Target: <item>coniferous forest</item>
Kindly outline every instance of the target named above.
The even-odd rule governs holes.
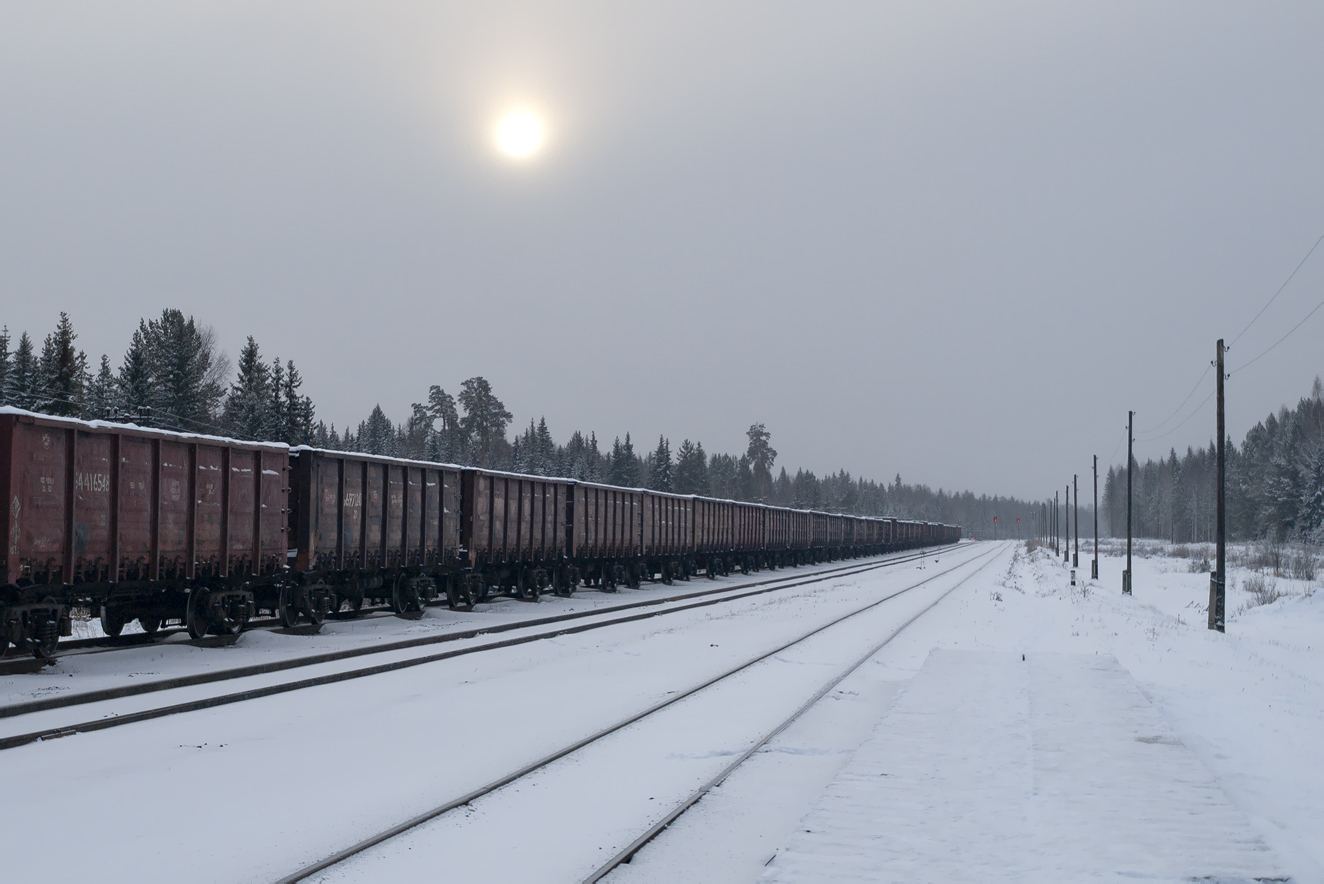
[[[77,335],[67,313],[39,344],[26,332],[0,331],[0,404],[56,415],[127,422],[173,430],[461,464],[844,513],[923,519],[961,525],[972,537],[1029,536],[1042,511],[1039,502],[904,484],[899,474],[889,483],[854,476],[845,470],[822,475],[778,465],[769,430],[760,423],[748,428],[746,451],[736,454],[708,452],[700,441],[684,439],[675,447],[667,436],[638,449],[629,431],[605,444],[592,432],[575,431],[558,443],[543,416],[510,434],[513,417],[485,378],[471,377],[451,390],[432,384],[403,421],[395,422],[378,406],[355,426],[339,428],[319,418],[294,362],[266,356],[250,336],[232,365],[209,326],[170,308],[158,317],[141,320],[117,366],[104,354],[95,365],[76,345]],[[1284,409],[1253,428],[1240,448],[1229,446],[1229,529],[1235,538],[1320,539],[1324,526],[1324,409],[1319,382],[1293,412]],[[1136,465],[1133,523],[1137,535],[1195,542],[1213,537],[1213,446]],[[1113,467],[1106,476],[1100,529],[1117,535],[1125,529],[1125,467]]]
[[[1230,439],[1226,443],[1226,486],[1227,530],[1230,539],[1324,542],[1324,387],[1317,377],[1308,396],[1302,398],[1294,409],[1282,408],[1251,428],[1240,446]],[[1181,457],[1172,449],[1164,459],[1132,462],[1132,521],[1134,535],[1165,539],[1180,543],[1215,540],[1216,447],[1212,439],[1208,446],[1188,449]],[[1127,493],[1126,465],[1110,467],[1105,479],[1101,518],[1106,519],[1114,536],[1125,534]]]

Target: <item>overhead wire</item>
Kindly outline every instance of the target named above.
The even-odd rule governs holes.
[[[1304,324],[1317,312],[1324,307],[1324,301],[1320,301],[1308,314],[1272,345],[1250,360],[1229,373],[1229,377],[1243,370],[1258,361],[1282,343]]]
[[[1178,424],[1166,432],[1159,435],[1146,438],[1138,438],[1134,441],[1141,442],[1152,442],[1166,437],[1174,433],[1201,411],[1206,404],[1214,397],[1216,391],[1211,391],[1209,395],[1184,419]]]
[[[1264,306],[1227,346],[1228,350],[1254,324],[1292,280],[1300,269],[1306,262],[1324,239],[1324,235],[1321,235],[1279,288]]]
[[[1142,436],[1153,432],[1161,428],[1174,418],[1182,409],[1198,389],[1200,385],[1211,369],[1212,365],[1208,365],[1191,390],[1171,415],[1158,424],[1150,428],[1139,431]]]

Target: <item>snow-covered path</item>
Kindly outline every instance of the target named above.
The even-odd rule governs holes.
[[[1052,882],[1086,880],[1256,880],[1283,878],[1281,865],[1203,765],[1189,752],[1112,656],[934,650],[844,770],[805,817],[761,880],[768,882]]]

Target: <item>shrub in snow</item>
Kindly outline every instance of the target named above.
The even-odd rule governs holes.
[[[1243,582],[1243,589],[1252,597],[1247,607],[1252,607],[1269,604],[1285,596],[1284,592],[1279,591],[1276,579],[1268,577],[1263,572],[1254,572],[1246,577]]]

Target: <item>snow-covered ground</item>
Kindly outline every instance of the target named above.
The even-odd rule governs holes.
[[[808,630],[818,624],[992,550],[980,547],[938,552],[923,571],[909,564],[720,605],[448,660],[377,676],[0,751],[0,777],[24,800],[0,802],[0,832],[29,849],[6,859],[6,873],[21,877],[49,870],[50,857],[60,855],[62,877],[78,880],[123,867],[142,880],[193,880],[270,880],[504,774]],[[456,880],[492,880],[480,858],[451,870]],[[598,847],[562,840],[555,846],[591,863]],[[550,801],[537,809],[546,818],[559,812]],[[906,598],[898,616],[920,602]],[[65,851],[72,832],[80,849]],[[720,764],[720,750],[707,761]]]
[[[922,571],[912,564],[696,611],[436,663],[370,678],[0,752],[0,776],[21,800],[0,802],[0,833],[30,849],[9,854],[7,875],[51,874],[50,856],[60,856],[60,878],[80,880],[120,870],[145,880],[269,880],[496,777],[830,619],[995,547],[980,544],[942,553]],[[1252,606],[1253,572],[1234,569],[1225,636],[1205,629],[1208,576],[1154,545],[1135,561],[1134,597],[1120,596],[1120,557],[1103,556],[1101,581],[1070,586],[1068,570],[1044,551],[1004,543],[984,569],[945,598],[608,880],[617,881],[752,881],[769,871],[799,825],[936,648],[1022,654],[1112,655],[1171,733],[1293,881],[1324,881],[1324,598],[1312,581],[1277,578],[1287,597]],[[864,648],[978,568],[973,561],[823,640],[777,658],[761,678],[682,703],[643,731],[471,808],[464,818],[387,844],[330,878],[487,881],[515,868],[523,881],[562,881],[589,872],[765,729]],[[1003,808],[974,804],[963,813],[997,815]],[[1090,573],[1084,547],[1079,574]]]
[[[1088,545],[1083,546],[1077,586],[1070,586],[1070,568],[1041,548],[1028,556],[1024,546],[944,601],[909,628],[841,688],[848,691],[814,712],[817,718],[787,732],[610,879],[614,881],[753,880],[770,868],[805,814],[862,743],[890,700],[916,676],[934,648],[1028,653],[1110,654],[1120,662],[1177,737],[1195,756],[1296,882],[1324,881],[1324,603],[1317,581],[1272,576],[1238,563],[1230,572],[1227,634],[1207,630],[1208,573],[1192,573],[1192,559],[1168,556],[1170,545],[1148,542],[1137,546],[1133,598],[1120,595],[1123,545],[1104,546],[1099,581],[1089,581]],[[1275,582],[1288,596],[1259,606],[1247,585]],[[1232,561],[1254,563],[1255,549],[1237,548]],[[991,805],[982,811],[993,816],[1005,809]]]
[[[443,606],[427,607],[421,620],[409,621],[382,612],[351,620],[328,619],[316,635],[290,634],[261,628],[242,634],[234,644],[216,647],[191,643],[186,632],[178,632],[152,644],[63,653],[55,665],[32,673],[0,675],[0,704],[13,704],[49,696],[88,692],[193,674],[297,659],[344,649],[372,649],[392,642],[445,637],[471,630],[499,627],[560,615],[604,612],[625,605],[707,590],[736,589],[758,583],[797,581],[836,570],[907,558],[908,554],[895,555],[718,578],[680,581],[671,586],[649,583],[636,590],[624,589],[611,593],[581,588],[570,598],[546,594],[537,604],[499,596],[468,611],[453,611]],[[99,621],[94,619],[82,625],[100,635]],[[434,653],[442,646],[433,644],[418,653]],[[20,653],[11,647],[10,658]],[[364,665],[362,658],[350,665]]]

